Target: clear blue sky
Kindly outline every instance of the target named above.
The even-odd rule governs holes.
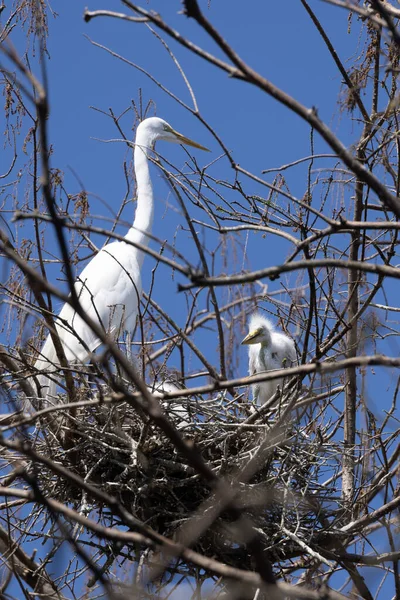
[[[116,114],[127,107],[131,99],[137,100],[140,87],[145,101],[151,98],[156,102],[158,115],[205,144],[212,142],[194,119],[171,100],[143,75],[90,44],[85,35],[103,44],[149,71],[175,93],[190,103],[190,99],[178,71],[172,67],[170,58],[161,45],[144,26],[99,17],[86,25],[82,18],[85,2],[57,3],[53,6],[60,16],[50,20],[49,69],[51,109],[50,133],[56,150],[55,161],[62,170],[71,166],[78,172],[87,187],[112,202],[115,195],[124,193],[124,185],[118,171],[126,149],[94,142],[91,138],[115,137],[115,129],[106,119],[88,108],[93,105],[107,111],[111,106]],[[264,75],[309,106],[316,106],[325,122],[331,123],[341,82],[336,69],[320,37],[299,3],[293,3],[282,22],[282,11],[279,3],[247,2],[245,12],[239,2],[232,2],[228,11],[224,3],[211,2],[207,15],[244,58]],[[260,91],[233,80],[171,41],[167,40],[187,73],[195,93],[202,113],[234,151],[238,162],[258,170],[296,159],[308,148],[308,126]],[[313,2],[314,6],[334,43],[338,43],[344,61],[354,50],[354,38],[346,34],[347,13],[320,2]],[[212,52],[220,53],[192,21],[176,13],[181,7],[180,2],[148,2],[144,7],[158,11],[174,26]],[[168,147],[168,158],[181,155],[179,149]],[[110,2],[106,8],[123,10],[119,2]],[[351,141],[351,134],[348,130],[344,141]],[[336,118],[333,129],[339,129],[339,122]],[[89,9],[102,8],[95,3]]]
[[[118,211],[127,189],[122,166],[124,160],[130,161],[131,153],[122,143],[103,143],[99,141],[119,137],[111,120],[90,107],[107,112],[110,106],[116,115],[125,110],[133,100],[138,101],[140,88],[145,105],[151,98],[155,103],[157,115],[167,120],[174,128],[209,148],[210,156],[193,149],[193,154],[202,166],[221,154],[214,140],[192,115],[172,100],[144,75],[91,44],[86,35],[147,70],[163,84],[189,104],[190,98],[180,75],[162,45],[144,25],[136,25],[115,19],[97,18],[86,24],[82,17],[84,8],[126,11],[119,2],[64,2],[59,0],[50,4],[58,17],[49,16],[48,69],[50,107],[49,134],[53,150],[51,164],[65,173],[65,186],[69,194],[76,194],[82,188],[73,171],[90,193],[91,214],[111,217]],[[316,106],[320,116],[349,147],[357,138],[358,124],[340,114],[337,107],[341,78],[321,38],[299,2],[286,2],[284,12],[281,2],[224,2],[212,0],[200,2],[208,17],[239,54],[264,76],[308,106]],[[276,167],[310,154],[310,128],[296,116],[260,91],[228,77],[165,37],[188,76],[203,116],[223,139],[240,165],[260,174],[262,169]],[[346,12],[318,0],[309,1],[344,62],[360,52],[357,23],[349,36]],[[160,12],[167,22],[207,50],[221,56],[219,51],[194,22],[179,14],[181,3],[177,1],[151,1],[143,4],[144,8]],[[175,200],[157,173],[153,170],[156,197],[155,236],[171,240],[180,221]],[[260,268],[283,262],[287,248],[278,238],[265,238],[258,235],[247,240],[251,268]],[[165,310],[170,311],[181,325],[185,322],[186,302],[176,289],[177,277],[173,281],[167,269],[154,294]],[[305,190],[305,166],[287,174],[290,191],[301,198]],[[157,149],[179,168],[184,166],[187,156],[179,146],[165,144]],[[194,259],[195,255],[190,239],[178,232],[178,248]],[[198,339],[203,350],[215,360],[215,336]],[[211,170],[214,175],[223,179],[232,177],[227,163],[221,160]],[[17,27],[11,37],[18,51],[24,52],[26,41]],[[244,348],[240,350],[237,375],[245,375],[247,368],[247,354]],[[143,274],[144,290],[148,290],[153,259],[147,257]],[[331,152],[324,143],[315,135],[315,152]],[[132,202],[124,210],[123,217],[127,223],[132,220],[134,207]],[[10,154],[6,151],[0,162],[0,174],[7,169]],[[130,134],[131,113],[122,121],[125,132]],[[282,281],[270,283],[270,290],[280,289]],[[50,246],[52,237],[46,238],[47,249],[59,253]],[[21,192],[18,198],[19,206],[23,206],[24,198]],[[254,194],[266,192],[254,185]],[[22,166],[26,157],[20,156],[18,160]],[[126,228],[122,224],[118,232],[124,233]],[[10,8],[2,14],[3,23]]]
[[[97,18],[88,23],[83,20],[85,5],[90,10],[103,9],[104,4],[83,2],[53,2],[52,9],[58,14],[55,19],[49,14],[48,69],[50,107],[49,135],[53,150],[51,164],[65,173],[64,184],[69,195],[79,192],[82,184],[89,193],[91,215],[112,219],[121,206],[126,190],[122,161],[131,161],[131,151],[121,143],[99,142],[120,137],[111,120],[91,107],[107,112],[110,106],[117,116],[138,99],[141,90],[144,106],[150,99],[155,103],[157,115],[169,121],[174,128],[210,148],[210,155],[194,149],[192,153],[202,167],[222,153],[211,136],[190,113],[178,105],[143,74],[91,44],[86,35],[147,70],[164,85],[190,105],[191,101],[181,76],[165,49],[146,26],[108,18]],[[357,140],[360,125],[346,114],[342,115],[337,106],[342,83],[336,67],[320,36],[299,2],[290,3],[284,12],[280,2],[247,2],[245,11],[240,2],[223,3],[214,0],[201,3],[207,16],[239,54],[263,75],[309,107],[316,107],[320,116],[348,147]],[[257,89],[230,78],[216,68],[206,63],[166,37],[167,42],[188,76],[202,115],[228,145],[236,162],[258,174],[264,169],[285,164],[310,154],[310,129],[301,119]],[[159,239],[172,241],[175,234],[178,249],[197,265],[198,259],[189,235],[177,230],[177,223],[183,223],[175,200],[157,171],[153,169],[156,205],[154,233]],[[319,0],[310,2],[343,62],[348,68],[353,57],[360,54],[363,41],[355,18],[348,34],[348,13]],[[288,247],[279,237],[252,234],[244,238],[246,261],[241,256],[233,270],[238,270],[241,265],[254,269],[281,263],[287,255]],[[210,52],[222,57],[218,49],[193,21],[180,14],[181,2],[151,2],[143,7],[159,12],[169,24]],[[172,279],[169,268],[160,266],[153,295],[181,326],[185,323],[187,311],[186,299],[177,290],[178,275]],[[291,193],[301,198],[305,192],[307,163],[284,173]],[[157,150],[179,168],[184,168],[188,155],[177,145],[160,143]],[[202,335],[195,340],[214,363],[216,359],[216,338],[214,330],[210,335]],[[216,178],[233,180],[227,161],[220,160],[209,170]],[[124,211],[119,232],[124,234],[133,217],[135,203],[129,202]],[[238,351],[236,376],[245,374],[247,369],[247,351],[242,346]],[[143,271],[143,289],[148,291],[154,260],[147,256]],[[26,39],[18,26],[12,33],[12,41],[21,53],[26,49]],[[269,291],[279,291],[283,285],[297,282],[294,276],[269,283]],[[131,136],[132,112],[121,121],[126,135]],[[45,238],[45,250],[59,254],[48,231]],[[265,196],[266,190],[255,184],[246,184],[246,191]],[[315,152],[331,152],[315,134]],[[120,2],[108,2],[106,9],[126,12]],[[17,207],[24,207],[25,196],[19,191]],[[1,170],[6,170],[10,159],[6,150]],[[205,239],[211,248],[215,240],[208,232]],[[225,194],[228,201],[237,200],[229,189]],[[55,281],[59,276],[57,267],[49,272]],[[32,59],[33,71],[40,74],[39,65]],[[26,162],[26,157],[19,152],[19,164]],[[95,219],[95,223],[109,226],[110,222]],[[388,354],[399,350],[394,341]],[[345,194],[341,200],[349,207],[349,199]],[[205,217],[191,208],[195,217]],[[101,246],[103,240],[94,236],[94,240]],[[27,132],[26,120],[20,137]],[[265,177],[272,183],[274,173]],[[153,242],[152,247],[158,251],[160,245]],[[1,17],[7,19],[7,9]],[[11,209],[11,199],[5,205]]]
[[[120,137],[111,120],[91,107],[107,112],[110,107],[118,115],[138,99],[141,89],[144,105],[152,99],[158,115],[169,121],[174,128],[210,148],[211,153],[192,152],[202,167],[221,153],[214,140],[192,115],[170,98],[143,74],[92,45],[86,35],[147,70],[163,84],[189,104],[190,98],[181,76],[162,45],[145,26],[107,18],[95,18],[88,24],[82,19],[86,2],[53,2],[52,7],[58,17],[49,16],[49,58],[47,62],[50,103],[49,135],[53,150],[51,165],[63,171],[65,188],[70,195],[81,191],[81,183],[89,191],[90,213],[111,219],[121,206],[126,190],[122,161],[131,159],[131,151],[121,143],[104,143],[100,141]],[[284,13],[280,2],[247,2],[245,11],[240,2],[223,3],[213,0],[201,3],[207,15],[239,54],[266,77],[309,107],[316,106],[320,116],[349,147],[357,138],[359,124],[337,110],[337,102],[341,87],[341,78],[320,36],[299,2],[288,4]],[[310,154],[310,131],[307,124],[259,90],[232,79],[167,38],[167,42],[188,76],[203,116],[227,144],[236,162],[258,174],[265,168],[277,167]],[[358,35],[359,26],[355,21],[349,35],[347,12],[316,0],[311,3],[344,63],[360,53],[362,39]],[[247,264],[239,257],[239,264],[256,269],[284,262],[288,246],[277,237],[255,234],[245,237]],[[178,223],[182,223],[175,199],[153,168],[156,203],[154,234],[161,239],[172,241]],[[180,14],[181,2],[151,2],[143,6],[161,13],[167,22],[207,50],[221,56],[220,52],[193,21]],[[154,294],[182,326],[185,321],[187,309],[184,295],[177,293],[177,276],[172,281],[169,269],[160,266]],[[305,193],[307,163],[285,174],[290,191],[299,197]],[[159,143],[158,150],[180,169],[184,167],[187,156],[180,146]],[[188,233],[177,231],[177,248],[197,264],[198,260]],[[216,178],[232,180],[232,172],[225,160],[218,162],[209,170]],[[215,331],[211,336],[201,337],[198,341],[205,353],[215,359]],[[26,39],[19,26],[12,31],[11,39],[19,52],[25,51]],[[124,210],[119,232],[124,233],[133,216],[134,203],[130,202]],[[154,260],[147,256],[143,271],[144,290],[148,290]],[[237,376],[247,371],[246,348],[239,348]],[[278,291],[284,283],[296,282],[296,275],[269,283],[269,291]],[[5,208],[24,207],[25,197],[20,189],[15,205],[10,197],[6,199]],[[59,254],[48,231],[45,238],[45,250]],[[121,121],[127,136],[131,135],[132,112]],[[315,152],[330,152],[325,144],[315,134]],[[246,191],[265,195],[265,190],[256,184],[246,184]],[[7,170],[11,156],[7,148],[1,161],[1,172]],[[30,232],[26,223],[23,230],[12,227],[19,239]],[[125,10],[119,2],[107,2],[107,9]],[[105,7],[92,0],[88,5],[89,11]],[[228,201],[238,199],[229,189],[225,194]],[[32,70],[40,75],[38,62],[32,59]],[[19,151],[18,165],[26,163],[26,157]],[[30,124],[25,120],[20,137],[25,135]],[[49,272],[55,281],[59,274],[57,267]],[[2,13],[3,22],[7,17],[9,8]],[[96,218],[95,223],[110,224]],[[205,239],[214,242],[208,232]],[[93,237],[100,246],[103,240]],[[344,194],[343,201],[348,206],[348,199]],[[265,177],[273,182],[273,174]],[[204,213],[192,213],[202,218]]]
[[[52,165],[65,173],[65,186],[69,195],[81,191],[80,181],[90,193],[91,214],[112,218],[121,205],[126,189],[122,164],[124,159],[130,160],[131,152],[121,143],[102,143],[94,138],[108,140],[119,136],[111,120],[90,107],[119,114],[129,106],[132,99],[137,102],[141,88],[144,104],[151,99],[155,102],[157,114],[170,122],[173,127],[210,148],[211,155],[193,152],[201,166],[220,155],[220,149],[192,115],[179,106],[144,75],[92,45],[86,36],[104,45],[147,70],[190,105],[190,98],[181,77],[164,48],[146,27],[108,18],[97,18],[86,24],[82,17],[86,2],[54,2],[52,6],[58,17],[49,16],[49,52],[48,71],[50,106],[49,133],[54,152],[51,159]],[[247,2],[245,11],[239,2],[227,4],[214,1],[203,4],[207,15],[241,56],[273,82],[309,106],[316,106],[321,116],[348,145],[355,139],[346,119],[344,128],[336,107],[341,79],[318,33],[299,3],[292,3],[283,16],[280,3]],[[166,38],[188,76],[203,116],[223,139],[239,164],[260,175],[261,170],[290,162],[310,153],[310,132],[307,124],[259,90],[232,79]],[[319,1],[311,3],[344,60],[354,52],[355,37],[347,34],[347,13]],[[169,23],[203,47],[221,56],[220,52],[193,21],[180,14],[180,2],[148,2],[144,7],[160,12]],[[165,212],[165,202],[177,206],[158,174],[154,172],[156,199],[155,235],[162,239],[172,239],[178,218],[173,207]],[[278,238],[263,240],[255,235],[248,240],[247,251],[252,269],[274,264],[277,250],[285,257],[286,247]],[[305,190],[305,165],[286,175],[292,194],[302,197]],[[186,155],[179,146],[160,144],[158,150],[179,168],[184,166]],[[211,171],[216,178],[233,178],[226,162],[220,160]],[[18,28],[12,33],[14,43],[21,52],[26,43]],[[122,214],[127,224],[132,220],[134,206],[131,202]],[[129,136],[132,118],[132,112],[121,123]],[[146,290],[146,276],[154,262],[147,258],[143,275]],[[315,150],[325,152],[330,150],[316,137]],[[107,3],[107,9],[125,10],[118,2]],[[89,3],[89,10],[103,8],[103,4]],[[254,184],[254,194],[265,194],[265,190]],[[49,234],[46,240],[47,248],[52,248]],[[171,285],[171,297],[175,303],[176,295]],[[177,299],[178,306],[184,306],[184,299]],[[271,291],[281,285],[271,284]]]

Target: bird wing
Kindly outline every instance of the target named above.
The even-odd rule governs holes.
[[[292,339],[288,338],[285,334],[275,333],[274,336],[275,346],[275,350],[277,357],[277,361],[280,365],[275,368],[287,368],[298,365],[298,359],[296,350],[295,345]]]
[[[140,270],[137,261],[136,249],[124,242],[114,242],[105,246],[90,262],[84,269],[75,284],[75,290],[83,310],[91,319],[100,324],[107,333],[115,336],[127,329],[133,331],[135,324],[141,290]],[[65,304],[57,320],[57,328],[64,345],[67,360],[87,360],[88,353],[85,346],[91,351],[95,350],[101,343],[97,336],[76,313],[69,304]],[[78,340],[84,341],[82,345]]]

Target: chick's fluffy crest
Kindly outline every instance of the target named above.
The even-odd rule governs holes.
[[[261,327],[265,327],[271,331],[275,331],[273,324],[264,316],[260,313],[257,312],[252,315],[251,316],[249,320],[249,328],[250,332],[255,330]]]

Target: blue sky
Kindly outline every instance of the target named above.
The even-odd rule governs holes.
[[[50,136],[55,148],[53,164],[66,172],[71,165],[89,189],[112,202],[118,202],[125,189],[118,171],[126,148],[95,142],[93,138],[115,137],[115,129],[107,119],[89,108],[93,106],[106,111],[111,106],[116,114],[126,108],[132,99],[137,100],[140,87],[145,102],[151,98],[156,102],[158,114],[195,139],[212,146],[213,142],[190,115],[170,99],[143,75],[90,44],[86,36],[106,46],[149,71],[176,94],[189,102],[189,97],[181,78],[159,41],[142,25],[135,25],[114,19],[99,18],[85,24],[82,17],[85,2],[67,3],[55,2],[52,6],[58,17],[49,17],[50,35],[48,45],[51,58],[48,63],[51,116],[49,123]],[[333,118],[340,84],[340,77],[319,36],[299,3],[294,3],[285,19],[283,36],[279,3],[250,3],[247,11],[231,12],[228,19],[223,4],[213,1],[207,13],[239,53],[264,75],[308,106],[316,106],[322,118],[340,133],[340,119]],[[256,171],[296,159],[308,148],[309,128],[298,117],[258,90],[230,78],[171,41],[167,40],[188,75],[203,115],[225,140],[241,164],[251,166]],[[313,2],[334,43],[338,41],[343,60],[353,51],[354,38],[346,34],[346,12],[320,2]],[[167,20],[207,49],[220,53],[192,21],[178,14],[180,3],[169,3],[167,12],[165,3],[151,3],[144,6],[161,12]],[[177,148],[168,146],[168,158],[174,159],[181,151]],[[14,43],[23,50],[24,44],[15,30]],[[119,2],[110,2],[106,8],[122,11]],[[344,142],[350,142],[352,132],[345,129]],[[90,4],[88,9],[100,8]]]
[[[190,98],[181,77],[164,48],[146,27],[108,18],[97,18],[86,24],[82,17],[85,6],[83,2],[66,3],[56,2],[51,6],[58,16],[49,16],[48,67],[50,108],[49,133],[53,149],[52,166],[63,171],[66,190],[70,195],[79,192],[82,184],[90,192],[90,213],[111,218],[118,211],[126,191],[122,162],[131,160],[131,152],[122,143],[104,143],[100,141],[120,137],[111,120],[90,107],[107,112],[110,106],[118,115],[142,94],[144,106],[152,98],[158,115],[170,122],[173,127],[210,148],[210,156],[197,151],[192,152],[202,167],[220,154],[220,149],[192,115],[174,102],[144,75],[92,45],[86,35],[147,70],[174,93],[190,104]],[[341,82],[333,62],[314,27],[298,2],[293,4],[283,20],[279,3],[250,3],[244,12],[239,3],[233,3],[227,15],[226,5],[211,1],[207,15],[239,53],[264,75],[309,106],[316,106],[320,115],[348,145],[353,141],[354,131],[349,130],[347,118],[344,128],[336,105]],[[167,39],[189,79],[197,99],[201,114],[224,140],[238,164],[258,174],[265,168],[277,167],[310,153],[310,132],[307,124],[259,90],[232,79]],[[313,2],[314,7],[333,42],[338,44],[343,60],[354,51],[354,37],[347,35],[347,13],[321,2]],[[181,3],[150,2],[144,7],[159,11],[169,23],[218,56],[220,52],[195,23],[180,14]],[[157,173],[153,172],[156,196],[156,215],[153,233],[161,239],[172,239],[176,219],[175,202]],[[268,240],[258,247],[259,239],[255,236],[247,241],[252,268],[265,267],[271,248]],[[292,194],[303,197],[306,164],[285,175]],[[181,148],[160,143],[158,150],[180,169],[188,158]],[[222,159],[211,171],[215,177],[232,179],[232,172]],[[26,42],[17,28],[13,33],[14,44],[22,52]],[[131,135],[132,112],[121,121],[127,136]],[[134,205],[130,202],[122,214],[126,224],[132,220]],[[273,253],[287,251],[278,238],[273,238]],[[315,152],[328,152],[328,147],[315,136]],[[123,10],[118,2],[107,3],[107,9]],[[144,282],[152,264],[147,258],[143,274]],[[254,194],[265,194],[265,190],[254,183]],[[88,5],[89,11],[103,7],[96,4]],[[48,234],[46,245],[50,246],[52,237]],[[165,211],[166,201],[173,207]],[[119,231],[125,233],[125,224]]]
[[[56,2],[55,9],[60,15],[54,21],[50,17],[49,64],[50,95],[52,110],[50,130],[57,152],[56,156],[61,168],[70,164],[84,177],[87,188],[113,195],[118,191],[118,177],[109,173],[112,168],[118,169],[121,158],[112,159],[119,149],[94,142],[91,137],[115,136],[115,131],[106,120],[88,108],[93,105],[106,111],[111,106],[115,113],[124,110],[132,99],[137,99],[139,87],[145,101],[151,98],[157,103],[157,114],[205,144],[210,141],[194,119],[165,95],[143,75],[91,45],[84,35],[88,36],[148,70],[174,92],[189,102],[189,97],[181,78],[162,46],[144,26],[103,18],[94,19],[87,25],[82,18],[84,3],[76,2],[72,6]],[[250,5],[245,11],[234,12],[227,18],[225,5],[213,1],[207,14],[241,55],[275,83],[309,106],[316,106],[325,122],[331,123],[341,80],[313,25],[297,2],[286,16],[283,36],[279,3],[253,3],[255,19]],[[235,152],[242,165],[250,157],[255,170],[296,159],[308,143],[308,127],[274,100],[257,90],[233,80],[167,39],[187,73],[199,103],[200,110]],[[319,2],[314,4],[333,41],[339,40],[344,60],[353,50],[354,39],[346,34],[346,12]],[[165,3],[152,3],[145,5],[164,14],[167,20],[209,50],[216,51],[215,47],[192,21],[176,13],[180,3],[170,3],[167,12]],[[168,157],[179,155],[179,149],[168,147]],[[120,4],[114,1],[107,7],[121,10]],[[107,172],[98,169],[103,160],[108,166]],[[340,128],[337,120],[333,128]]]
[[[95,224],[110,226],[123,201],[126,191],[123,161],[131,168],[131,150],[121,143],[102,143],[120,137],[110,118],[97,111],[121,113],[142,95],[144,107],[151,98],[156,108],[156,114],[170,122],[174,128],[210,148],[210,155],[194,149],[191,153],[202,167],[222,153],[212,137],[191,114],[170,98],[143,74],[90,43],[87,36],[147,70],[163,84],[190,105],[191,100],[182,78],[165,49],[146,26],[107,18],[97,18],[86,24],[82,18],[86,2],[53,2],[52,8],[58,17],[49,16],[48,70],[50,113],[48,124],[52,148],[51,165],[63,171],[65,190],[72,195],[81,191],[81,184],[89,193],[90,212]],[[316,107],[320,116],[348,147],[358,138],[359,123],[337,109],[342,79],[320,36],[299,2],[293,3],[283,16],[280,3],[247,3],[245,12],[239,2],[231,3],[229,11],[223,2],[203,3],[206,15],[238,53],[263,75],[308,106]],[[202,115],[223,139],[237,163],[259,175],[263,169],[277,167],[310,154],[310,129],[303,121],[260,90],[234,80],[167,38],[168,44],[188,76]],[[177,248],[197,266],[198,258],[189,235],[176,229],[178,224],[183,224],[176,201],[157,170],[152,168],[156,208],[153,233],[161,240],[176,241]],[[350,66],[352,58],[360,54],[363,42],[355,19],[348,34],[348,13],[318,0],[311,4],[345,65]],[[240,239],[244,249],[234,265],[228,265],[232,272],[242,267],[256,269],[282,263],[290,246],[280,238],[252,233]],[[180,14],[181,4],[150,1],[143,7],[160,12],[168,23],[207,50],[221,56],[220,52],[193,21]],[[187,304],[183,294],[177,294],[177,283],[184,280],[160,265],[153,296],[183,325],[187,314]],[[308,163],[284,172],[290,192],[301,199],[305,191]],[[186,169],[187,154],[178,145],[160,143],[156,149],[177,167]],[[216,361],[216,336],[214,331],[197,336],[196,341],[210,360]],[[209,171],[216,178],[232,181],[233,175],[227,161],[221,158]],[[123,234],[132,220],[135,206],[131,191],[117,232]],[[235,359],[236,371],[231,375],[240,376],[247,372],[247,350],[239,346]],[[279,292],[283,285],[296,285],[297,273],[268,284],[268,292]],[[142,273],[144,291],[149,289],[154,260],[147,256]],[[12,40],[18,51],[23,52],[28,42],[18,26],[12,33]],[[48,228],[43,242],[50,255],[60,255]],[[125,134],[132,139],[133,114],[129,111],[121,121]],[[246,182],[246,192],[265,196],[266,190],[257,184]],[[334,189],[334,202],[349,207],[349,194],[345,191],[343,197]],[[330,152],[325,143],[315,134],[315,152]],[[23,230],[11,224],[18,238],[31,233],[25,222]],[[216,238],[206,231],[203,238],[211,250]],[[61,277],[56,265],[48,272],[55,282]],[[106,3],[109,10],[124,11],[119,2]],[[233,190],[226,190],[226,199],[229,203],[238,199]],[[18,193],[18,208],[24,207],[25,196],[21,189]],[[203,218],[204,214],[190,206],[192,216]],[[32,58],[33,71],[40,74],[39,64]],[[102,9],[103,5],[90,3],[88,10]],[[30,125],[26,119],[21,134],[22,139]],[[18,164],[26,163],[26,156],[19,152]],[[93,236],[94,241],[101,247],[104,238]],[[8,166],[11,155],[6,150],[4,164]],[[328,159],[317,166],[328,166],[335,162]],[[397,349],[395,341],[390,348],[389,355]],[[175,355],[168,366],[177,366]],[[161,246],[154,241],[151,248],[158,250]],[[277,205],[285,206],[285,201],[279,197]],[[9,198],[5,207],[14,209]],[[390,293],[398,289],[393,286],[387,286]],[[216,273],[224,266],[217,262]],[[265,178],[273,182],[273,172]]]
[[[147,70],[174,93],[190,104],[190,97],[179,73],[161,44],[144,25],[135,25],[114,19],[97,18],[88,24],[83,21],[83,8],[125,11],[119,2],[71,2],[54,1],[51,6],[58,16],[49,16],[48,69],[50,111],[49,134],[53,149],[51,164],[65,173],[64,183],[69,195],[81,191],[80,181],[89,193],[91,215],[111,218],[118,211],[126,192],[123,161],[131,162],[131,152],[123,143],[104,143],[100,141],[120,137],[110,119],[91,107],[107,112],[110,106],[116,115],[121,113],[142,95],[144,106],[151,99],[155,104],[157,115],[167,120],[174,128],[209,148],[211,153],[206,155],[196,150],[190,153],[204,166],[221,153],[214,140],[194,117],[170,98],[143,74],[92,45],[87,36]],[[208,17],[241,56],[263,75],[309,107],[316,106],[320,116],[348,147],[358,138],[359,124],[338,111],[337,102],[341,87],[341,78],[323,42],[300,3],[288,3],[284,13],[280,2],[247,2],[245,11],[242,2],[225,3],[212,0],[201,3]],[[202,115],[223,139],[233,154],[236,162],[258,174],[264,169],[279,166],[310,154],[310,131],[307,124],[259,90],[232,79],[170,40],[165,38],[190,80]],[[358,24],[354,22],[349,36],[347,12],[319,1],[311,3],[344,63],[360,53],[362,38],[358,37]],[[156,198],[155,235],[161,239],[171,240],[181,219],[176,201],[154,168],[153,179]],[[220,52],[194,22],[179,14],[181,3],[177,1],[164,2],[151,0],[143,6],[161,13],[167,22],[204,48],[221,57]],[[278,238],[265,238],[258,234],[245,239],[247,256],[252,269],[282,263],[289,247]],[[172,279],[169,269],[160,266],[161,275],[154,292],[165,310],[170,311],[181,325],[185,322],[186,300],[176,289],[179,276]],[[306,164],[286,173],[289,190],[300,198],[305,193]],[[186,168],[187,155],[179,146],[163,144],[157,150],[179,168]],[[191,241],[185,232],[177,232],[177,247],[193,261],[197,260]],[[216,339],[214,332],[197,340],[204,352],[216,360]],[[209,170],[216,177],[231,179],[232,173],[226,161],[221,160]],[[247,351],[241,347],[238,355],[236,377],[247,372]],[[118,230],[122,235],[133,216],[134,202],[129,202],[123,213],[123,221]],[[148,290],[154,260],[147,256],[143,273],[144,290]],[[11,37],[18,51],[24,52],[26,40],[17,27]],[[132,111],[122,121],[124,132],[132,137]],[[295,277],[270,283],[269,291],[279,290],[282,284],[297,281]],[[46,248],[52,253],[59,254],[49,231],[45,239]],[[315,134],[315,152],[331,152]],[[6,170],[11,155],[7,148],[0,163],[2,172]],[[265,194],[265,190],[254,183],[254,194]],[[38,61],[32,60],[32,68],[39,74]],[[21,207],[26,199],[19,192],[18,201]],[[56,282],[59,273],[53,268],[51,274]],[[22,165],[27,158],[20,155],[17,164]],[[235,195],[227,190],[227,200],[233,200]],[[207,232],[206,240],[214,240]],[[24,124],[22,136],[28,131]],[[9,199],[7,209],[13,208]],[[101,246],[102,239],[94,237]]]
[[[110,221],[119,210],[126,191],[123,161],[131,168],[131,150],[121,143],[105,143],[101,141],[120,137],[111,120],[97,110],[106,112],[111,108],[117,116],[139,99],[139,89],[145,106],[151,98],[159,115],[169,121],[174,128],[210,148],[210,155],[195,150],[191,153],[202,167],[222,153],[211,136],[192,115],[170,98],[143,74],[91,44],[86,35],[147,70],[174,93],[190,104],[190,97],[180,74],[165,49],[145,25],[136,25],[115,19],[97,18],[86,24],[83,19],[85,1],[71,3],[55,2],[51,5],[58,17],[49,16],[49,59],[47,63],[50,101],[49,136],[52,146],[51,165],[63,171],[65,190],[72,195],[81,191],[81,183],[89,193],[90,211],[95,223],[110,226]],[[231,3],[229,11],[223,2],[203,2],[205,13],[241,56],[273,82],[308,106],[317,108],[320,116],[349,147],[357,138],[359,124],[336,108],[342,80],[323,42],[299,2],[293,3],[283,16],[280,3],[247,3],[245,12],[239,2]],[[201,114],[224,140],[237,163],[259,175],[263,169],[279,166],[310,154],[310,131],[308,125],[261,91],[234,80],[167,38],[167,42],[187,74],[198,102]],[[189,234],[177,230],[177,223],[183,223],[175,200],[157,170],[153,169],[156,208],[154,234],[162,240],[172,241],[176,235],[177,247],[197,266],[198,260]],[[318,1],[311,3],[344,63],[360,53],[363,41],[358,35],[359,25],[354,22],[349,36],[347,12]],[[242,238],[244,253],[231,271],[243,266],[256,269],[284,262],[289,246],[278,237],[254,234]],[[207,50],[221,56],[220,52],[193,21],[179,14],[180,2],[148,2],[145,8],[161,12],[167,22]],[[170,269],[160,266],[154,294],[181,325],[185,322],[186,299],[177,292],[178,275],[172,279]],[[306,188],[307,163],[284,173],[290,192],[301,198]],[[180,146],[159,143],[157,150],[179,168],[186,169],[187,155]],[[215,178],[232,180],[233,174],[226,160],[221,158],[209,171]],[[135,212],[131,190],[118,231],[123,235]],[[210,336],[202,336],[197,340],[205,353],[215,359],[216,338],[214,331]],[[10,37],[20,53],[26,49],[26,38],[18,26]],[[247,354],[245,348],[239,348],[236,376],[247,372]],[[148,291],[154,260],[147,256],[143,271],[144,289]],[[268,283],[270,292],[282,290],[282,285],[297,282],[295,276]],[[51,232],[47,230],[43,245],[50,254],[59,254]],[[132,138],[133,115],[131,111],[120,121],[126,134]],[[29,224],[9,225],[18,237],[30,235]],[[266,190],[255,183],[246,183],[246,191],[265,196]],[[330,152],[329,148],[315,135],[315,152]],[[12,155],[6,147],[1,173],[7,168]],[[20,189],[17,199],[17,207],[24,207],[26,196]],[[25,119],[18,142],[19,146],[30,125]],[[227,189],[225,198],[229,203],[237,199],[237,194]],[[203,236],[210,248],[216,239],[207,231]],[[123,10],[119,2],[107,3],[107,9]],[[343,198],[338,195],[336,202],[350,205],[345,191]],[[57,281],[60,275],[57,266],[48,272]],[[27,159],[20,150],[17,164],[22,166]],[[40,75],[39,64],[32,58],[32,70]],[[8,197],[5,205],[9,210],[16,207]],[[93,2],[88,8],[94,10],[104,7]],[[204,214],[191,208],[193,215],[202,218]],[[99,246],[104,239],[93,236]],[[160,246],[155,241],[151,246],[158,251]],[[272,183],[274,173],[265,177]]]

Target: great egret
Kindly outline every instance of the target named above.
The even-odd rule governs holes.
[[[251,316],[249,323],[249,334],[243,339],[242,344],[249,345],[249,375],[253,375],[279,369],[295,366],[297,363],[297,355],[294,343],[289,337],[282,333],[275,331],[271,322],[259,313],[256,313]],[[283,378],[257,383],[252,385],[253,398],[259,405],[263,404],[273,396],[277,389],[278,385],[282,385]]]
[[[132,333],[135,327],[141,293],[141,269],[145,252],[133,245],[120,241],[115,241],[104,246],[85,268],[75,283],[75,290],[83,309],[90,318],[100,324],[109,335],[116,337],[123,331]],[[152,226],[154,207],[153,191],[150,175],[148,155],[158,140],[184,144],[203,150],[207,149],[177,132],[165,121],[155,116],[142,121],[137,129],[134,154],[134,160],[137,189],[137,205],[134,221],[125,238],[129,242],[147,245]],[[93,352],[102,342],[69,305],[65,304],[55,321],[58,334],[62,343],[67,361],[71,363],[85,363]],[[49,334],[35,365],[35,370],[41,374],[38,378],[42,391],[42,397],[51,398],[56,393],[56,382],[47,376],[58,372],[60,367],[52,340]]]

